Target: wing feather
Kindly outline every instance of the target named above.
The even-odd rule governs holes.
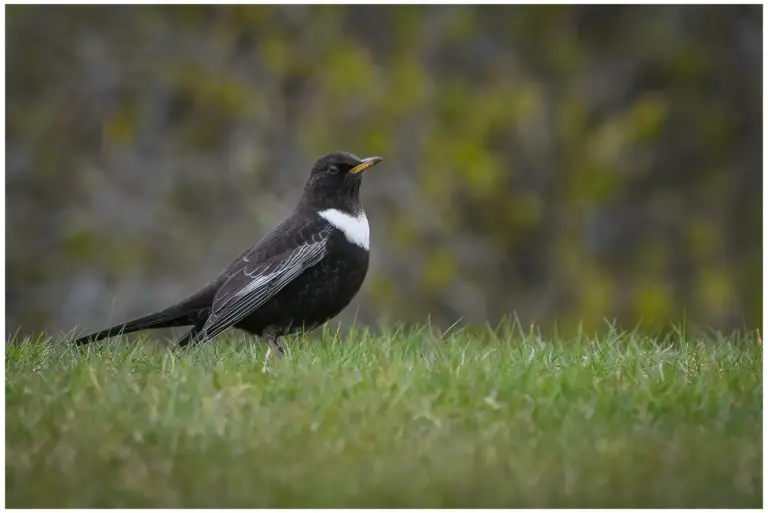
[[[289,251],[277,255],[264,262],[250,267],[246,265],[239,271],[231,275],[217,293],[211,313],[199,337],[200,342],[211,339],[240,321],[259,308],[308,268],[318,263],[325,254],[329,231],[325,230],[312,236],[308,240]]]

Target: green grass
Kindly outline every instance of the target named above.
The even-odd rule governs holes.
[[[572,340],[543,337],[507,325],[493,332],[436,334],[427,329],[379,334],[357,331],[342,339],[327,331],[314,343],[293,339],[286,359],[265,361],[265,348],[231,334],[233,342],[211,344],[185,352],[148,342],[96,345],[81,351],[62,344],[28,343],[6,347],[6,494],[8,507],[346,507],[520,507],[760,507],[762,503],[762,353],[754,335],[649,338],[610,330],[598,340],[579,336]]]

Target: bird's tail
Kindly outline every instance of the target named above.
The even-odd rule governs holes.
[[[181,300],[155,313],[149,314],[76,339],[74,343],[80,345],[118,335],[125,334],[147,329],[155,329],[196,325],[204,323],[210,311],[210,306],[217,291],[217,283],[213,283]]]
[[[189,313],[177,313],[161,311],[156,313],[149,314],[76,339],[73,343],[80,345],[119,335],[126,334],[147,329],[156,329],[192,325]]]

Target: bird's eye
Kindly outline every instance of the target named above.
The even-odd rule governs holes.
[[[337,174],[339,173],[339,169],[337,165],[331,164],[328,169],[331,174]]]

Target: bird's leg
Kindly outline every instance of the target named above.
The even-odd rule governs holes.
[[[283,358],[284,354],[284,350],[282,346],[279,342],[279,336],[277,330],[272,329],[268,329],[263,335],[265,341],[269,346],[271,350],[275,354],[276,358]]]

